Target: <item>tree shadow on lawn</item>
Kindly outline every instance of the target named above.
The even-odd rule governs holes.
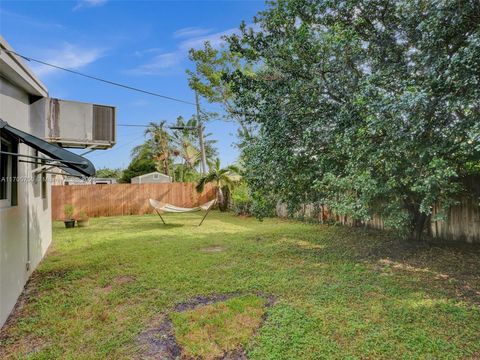
[[[166,224],[164,224],[157,214],[133,215],[129,215],[118,217],[111,217],[91,218],[92,225],[88,228],[82,229],[90,229],[110,231],[113,229],[132,230],[146,230],[177,227],[196,228],[203,231],[208,231],[212,228],[218,229],[223,224],[228,224],[230,228],[232,225],[237,229],[241,228],[243,231],[251,229],[247,224],[253,220],[248,221],[249,218],[241,219],[229,213],[222,213],[215,211],[211,211],[205,219],[201,226],[199,225],[205,213],[169,214],[162,214]],[[67,231],[72,229],[64,229]],[[101,230],[99,227],[101,224]]]
[[[317,237],[308,230],[301,234],[289,234],[276,241],[290,243],[290,252],[295,253],[301,257],[319,261],[341,261],[366,265],[379,275],[392,274],[407,275],[406,279],[421,281],[423,290],[429,289],[446,291],[450,297],[480,306],[480,244],[416,242],[400,239],[390,232],[371,229],[316,225],[320,231],[327,232],[321,236]]]
[[[359,258],[373,265],[379,272],[390,271],[401,271],[420,277],[429,283],[433,288],[446,290],[453,296],[461,300],[475,304],[480,306],[480,244],[452,243],[434,243],[405,241],[397,238],[387,238],[380,242],[376,242],[367,252],[359,252]]]

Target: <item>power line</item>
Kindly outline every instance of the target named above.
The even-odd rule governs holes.
[[[115,151],[133,143],[138,140],[139,140],[144,137],[143,133],[141,136],[136,137],[130,141],[127,142],[101,153],[95,152],[97,153],[93,153],[89,156],[96,157],[101,156],[106,154],[110,154],[113,151]]]
[[[181,130],[185,129],[189,130],[196,129],[198,128],[195,126],[179,126],[173,125],[171,126],[167,126],[168,129],[177,130]],[[149,128],[150,126],[151,125],[132,124],[117,124],[117,126],[124,127],[136,127]]]
[[[196,103],[177,98],[164,95],[150,91],[138,88],[123,84],[93,76],[73,70],[49,63],[23,55],[11,50],[1,49],[5,52],[14,54],[26,60],[35,62],[61,70],[68,72],[91,79],[102,82],[119,87],[142,93],[158,97],[169,100],[196,106]]]
[[[145,125],[129,124],[117,124],[117,126],[124,127],[145,127],[145,128],[149,127],[149,125]]]
[[[138,124],[127,124],[121,123],[123,124],[116,124],[117,126],[122,127],[141,127],[146,128],[150,127],[150,125]],[[220,119],[209,119],[208,122],[215,122],[213,121],[225,122],[224,120]],[[176,127],[176,125],[170,125],[172,126],[168,126],[168,128]]]

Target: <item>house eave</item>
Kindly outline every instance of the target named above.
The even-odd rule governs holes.
[[[0,75],[21,88],[31,95],[42,97],[48,97],[48,91],[46,87],[25,64],[22,58],[12,53],[14,50],[0,34]]]

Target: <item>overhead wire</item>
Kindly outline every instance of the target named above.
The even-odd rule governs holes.
[[[116,151],[124,147],[133,143],[138,140],[139,140],[145,136],[143,133],[141,136],[136,137],[133,139],[118,146],[112,148],[101,153],[97,152],[89,154],[91,156],[96,157],[104,155],[113,152],[111,151]]]
[[[28,56],[24,55],[12,50],[0,49],[0,54],[2,50],[7,53],[13,54],[29,62],[34,62],[60,70],[93,80],[101,82],[129,90],[153,96],[168,100],[190,105],[197,106],[197,104],[193,102],[171,96],[164,95],[156,92],[151,91],[109,80],[70,69]],[[131,144],[145,135],[142,135],[131,140],[117,147],[112,150],[117,150]],[[130,124],[117,124],[117,126],[132,127],[148,127],[148,125]],[[94,157],[106,154],[107,152],[102,153],[96,153],[92,155]],[[204,111],[200,110],[200,113],[207,115]]]
[[[43,65],[48,66],[71,73],[94,80],[106,83],[115,86],[146,94],[153,96],[159,97],[164,99],[178,102],[190,105],[196,106],[197,105],[193,102],[170,96],[165,95],[151,91],[112,81],[95,76],[90,75],[63,67],[40,60],[21,54],[11,50],[2,49],[0,50],[9,53],[14,54],[28,61],[32,61]]]
[[[30,62],[35,62],[47,66],[51,67],[74,74],[80,76],[105,83],[111,85],[142,93],[168,100],[174,101],[194,106],[197,106],[194,102],[170,96],[165,95],[155,92],[120,83],[94,76],[70,69],[28,56],[24,55],[12,50],[0,49],[2,51],[13,54],[26,60]],[[130,127],[148,127],[148,125],[128,124],[117,124],[117,126]],[[205,111],[199,110],[202,114],[206,115]]]
[[[150,127],[150,125],[144,124],[127,124],[123,123],[121,124],[117,124],[117,126],[122,127],[139,127],[146,128]],[[216,121],[229,122],[221,119],[220,119],[209,119],[209,121]],[[170,126],[167,127],[171,128],[172,126],[175,127],[175,125],[174,125]]]

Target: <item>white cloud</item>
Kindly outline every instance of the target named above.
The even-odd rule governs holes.
[[[174,51],[153,56],[151,60],[128,71],[129,74],[144,75],[162,75],[166,74],[166,70],[178,67],[179,64],[187,58],[188,52],[191,48],[198,49],[203,48],[205,42],[209,41],[213,48],[219,48],[224,42],[223,37],[241,32],[238,28],[233,28],[223,31],[203,36],[199,36],[199,30],[208,31],[205,29],[191,27],[178,30],[173,34],[174,37],[181,38],[185,38],[177,44],[177,48]],[[159,49],[154,48],[143,51],[138,51],[133,55],[140,56],[150,52],[154,52]]]
[[[101,6],[105,4],[108,1],[106,0],[79,0],[73,9],[73,11],[76,11],[82,8],[95,7]]]
[[[103,49],[95,48],[88,48],[70,44],[71,43],[66,43],[61,49],[47,50],[42,58],[46,58],[45,62],[51,64],[69,69],[76,70],[80,69],[96,61],[103,56],[105,52]],[[34,72],[39,76],[44,76],[61,70],[45,65],[32,65]]]
[[[176,38],[189,38],[201,36],[205,35],[211,32],[211,29],[202,28],[198,27],[187,27],[178,30],[174,32],[173,37]]]
[[[189,39],[183,41],[179,44],[179,48],[187,51],[192,48],[197,49],[202,48],[205,42],[209,41],[213,48],[218,48],[224,41],[222,37],[232,35],[241,31],[237,28],[233,28],[220,32],[215,33],[205,36],[193,37]]]
[[[176,66],[181,62],[182,58],[180,53],[176,52],[171,52],[169,53],[165,53],[154,56],[150,61],[135,68],[129,71],[129,73],[141,75],[156,75],[161,74],[167,69],[172,68]]]
[[[155,53],[161,53],[162,51],[162,49],[160,48],[151,48],[143,50],[138,50],[133,53],[136,57],[142,57],[145,55]]]
[[[57,28],[59,29],[64,27],[62,24],[56,23],[48,22],[36,19],[20,14],[2,9],[0,9],[0,17],[4,22],[7,18],[11,21],[23,23],[25,25],[42,28]]]
[[[130,105],[136,107],[142,107],[146,106],[150,104],[150,102],[144,99],[140,99],[130,102]]]

